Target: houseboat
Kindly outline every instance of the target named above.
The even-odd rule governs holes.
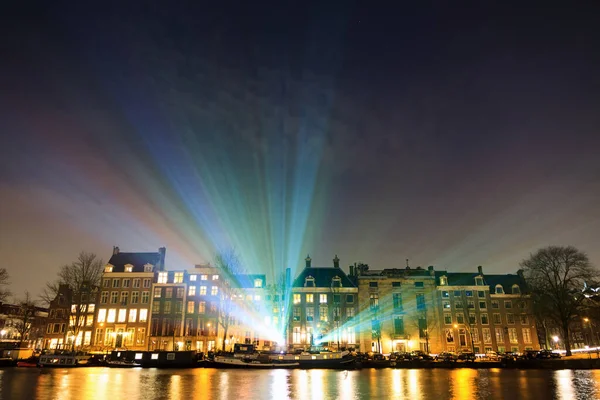
[[[55,354],[42,354],[39,359],[39,367],[78,367],[87,366],[91,355],[80,353],[57,353]]]

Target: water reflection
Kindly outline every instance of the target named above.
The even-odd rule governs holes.
[[[492,369],[488,370],[462,369],[411,370],[399,369],[344,371],[322,370],[273,370],[269,371],[239,370],[221,371],[210,369],[170,370],[142,369],[130,369],[118,370],[94,368],[43,370],[11,368],[0,370],[0,399],[115,399],[125,398],[129,400],[179,399],[183,398],[253,400],[258,399],[412,399],[512,399],[585,399],[600,398],[600,370],[563,370],[559,371],[529,370],[525,371]]]

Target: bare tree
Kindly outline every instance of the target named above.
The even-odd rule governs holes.
[[[85,325],[90,303],[95,303],[95,298],[99,288],[103,270],[104,262],[93,253],[81,252],[75,262],[61,267],[56,281],[47,283],[46,287],[40,296],[43,301],[48,304],[59,294],[59,285],[67,285],[71,291],[71,295],[69,300],[70,306],[65,316],[65,321],[69,328],[65,333],[65,344],[69,334],[73,335],[73,348],[75,345],[75,341],[81,330]]]
[[[223,327],[223,335],[222,350],[225,350],[225,346],[228,330],[235,307],[235,300],[240,290],[237,276],[245,272],[241,265],[238,255],[234,249],[226,249],[217,253],[215,257],[215,264],[222,272],[222,277],[220,285],[220,303],[217,316],[217,323]]]
[[[560,329],[565,346],[566,354],[571,356],[570,326],[580,314],[582,303],[585,298],[583,291],[587,282],[595,281],[598,276],[598,272],[591,264],[586,254],[571,246],[550,246],[539,250],[519,265],[523,266],[525,279],[534,299],[535,309],[543,318],[547,318],[556,324]]]
[[[14,316],[15,323],[14,324],[14,328],[19,335],[19,347],[21,348],[28,335],[32,328],[36,315],[36,302],[32,298],[28,292],[25,292],[25,297],[17,303],[18,307],[17,315]]]
[[[11,293],[8,289],[9,284],[10,286],[9,275],[5,268],[0,268],[0,302],[4,302],[11,294]]]

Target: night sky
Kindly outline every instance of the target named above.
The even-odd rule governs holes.
[[[308,252],[315,266],[330,266],[336,253],[344,266],[361,261],[378,268],[426,265],[454,271],[515,272],[520,261],[542,245],[573,245],[588,253],[593,263],[600,264],[600,7],[595,1],[564,3],[572,8],[526,6],[526,2],[433,2],[426,6],[364,2],[287,2],[260,3],[146,2],[144,8],[105,3],[94,11],[79,3],[53,2],[29,9],[5,9],[0,51],[0,257],[12,277],[12,290],[20,297],[25,289],[37,294],[63,264],[73,261],[81,250],[94,252],[107,261],[115,244],[123,251],[152,251],[167,246],[167,269],[187,268],[213,259],[216,250],[235,247],[249,271],[272,274],[284,267],[300,268]]]

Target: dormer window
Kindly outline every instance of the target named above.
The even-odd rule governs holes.
[[[504,294],[504,291],[502,286],[500,285],[496,285],[495,289],[495,293],[498,294]]]
[[[315,281],[314,277],[310,276],[308,276],[305,280],[305,287],[315,287]]]
[[[113,267],[112,265],[109,265],[105,266],[104,272],[107,273],[109,273],[113,271]]]
[[[125,266],[125,272],[132,272],[133,270],[133,265],[129,264],[128,264],[126,265]]]
[[[144,272],[153,272],[153,265],[151,264],[145,264],[144,267]]]
[[[516,284],[512,286],[512,294],[518,294],[522,293],[520,291],[520,287]]]
[[[341,279],[339,276],[335,276],[332,280],[332,287],[340,287],[342,286]]]
[[[160,272],[158,275],[158,283],[161,284],[165,284],[167,283],[168,273],[166,272]]]
[[[442,276],[441,278],[440,276],[440,285],[443,286],[447,285],[448,284],[447,282],[447,278],[446,276]]]
[[[477,277],[475,277],[475,285],[478,286],[482,286],[484,285],[483,278],[484,277],[479,276]]]
[[[262,283],[263,285],[262,279],[255,279],[254,282],[254,288],[262,288]]]

